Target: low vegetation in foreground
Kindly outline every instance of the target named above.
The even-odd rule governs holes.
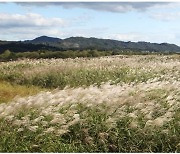
[[[55,59],[46,59],[33,60],[26,59],[17,61],[5,62],[1,62],[0,67],[0,84],[8,86],[1,86],[0,91],[0,151],[3,152],[180,152],[180,68],[180,55],[174,55],[163,56],[153,55],[148,55],[144,56],[140,55],[116,56],[96,58]],[[10,96],[12,89],[12,94],[14,88],[18,90]],[[21,96],[13,98],[17,93]]]

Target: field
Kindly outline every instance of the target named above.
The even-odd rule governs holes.
[[[180,55],[120,55],[116,56],[93,58],[57,59],[44,59],[32,60],[26,59],[0,63],[0,152],[180,152]]]

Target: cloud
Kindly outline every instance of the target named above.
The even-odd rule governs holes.
[[[92,3],[88,2],[86,3],[79,3],[77,4],[73,3],[67,4],[69,3],[64,3],[61,5],[65,8],[73,8],[77,7],[90,9],[98,11],[117,12],[121,12],[122,13],[135,10],[140,11],[144,11],[151,7],[152,7],[159,4],[159,3],[150,2],[146,3],[142,2],[100,2]]]
[[[111,35],[106,38],[111,39],[113,39],[123,41],[132,41],[134,42],[143,41],[159,43],[166,42],[171,43],[175,43],[176,37],[177,37],[176,34],[172,33],[167,34],[163,34],[160,32],[158,33],[153,33],[149,34],[141,33],[123,33]]]
[[[108,32],[108,28],[106,27],[102,27],[98,28],[98,27],[85,28],[81,27],[83,28],[75,28],[67,29],[64,34],[63,36],[62,34],[62,38],[65,38],[73,36],[89,37],[93,37],[102,38],[102,36],[107,30]]]
[[[26,3],[20,2],[16,4],[18,4],[24,6],[31,6],[33,5],[39,7],[46,7],[54,5],[57,6],[61,6],[66,9],[79,8],[84,8],[93,10],[98,11],[114,12],[118,13],[123,13],[131,11],[145,11],[150,8],[156,6],[162,5],[166,5],[170,3],[166,2],[30,2]]]
[[[0,36],[1,38],[9,40],[14,40],[29,39],[42,35],[57,36],[62,35],[61,29],[66,25],[66,22],[60,18],[48,18],[41,15],[40,14],[30,13],[24,15],[20,14],[16,14],[0,13],[0,32],[1,30]]]
[[[24,15],[20,14],[12,14],[4,13],[0,13],[0,27],[10,27],[8,28],[15,27],[43,27],[58,26],[62,26],[66,23],[60,18],[48,18],[41,16],[43,15],[33,13],[29,13]]]
[[[161,12],[159,13],[155,13],[150,15],[150,17],[157,20],[166,21],[170,21],[179,20],[180,18],[180,12],[167,12],[169,13],[165,12]]]
[[[108,37],[108,38],[117,40],[126,41],[136,41],[141,40],[143,36],[141,34],[131,33],[123,33],[119,34],[115,34],[111,36]]]
[[[178,2],[173,1],[171,2],[167,2],[165,3],[166,5],[165,4],[164,6],[164,2],[159,3],[159,4],[154,6],[153,8],[156,9],[167,9],[165,10],[170,9],[175,9],[180,7],[180,2],[176,1]],[[163,5],[159,5],[162,3]]]
[[[74,17],[66,19],[56,18],[52,17],[52,18],[45,17],[42,15],[35,13],[20,14],[0,13],[0,29],[1,33],[0,34],[0,38],[4,40],[19,40],[30,39],[43,35],[48,35],[48,36],[64,38],[72,36],[94,36],[100,32],[103,33],[103,28],[97,29],[92,29],[94,28],[87,29],[83,26],[87,24],[86,23],[91,21],[92,17],[88,14],[85,13],[79,16]]]
[[[38,37],[44,35],[55,37],[60,36],[63,34],[61,30],[57,29],[49,28],[49,29],[37,27],[35,28],[29,28],[23,27],[25,28],[21,27],[17,28],[18,27],[14,28],[8,28],[10,29],[2,28],[1,26],[0,31],[1,31],[0,35],[0,38],[4,40],[17,40],[34,39],[36,37]]]

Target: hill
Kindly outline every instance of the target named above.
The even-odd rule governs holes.
[[[78,37],[72,37],[64,39],[57,38],[45,36],[41,36],[32,40],[20,41],[13,41],[15,42],[9,41],[0,41],[0,53],[1,53],[8,49],[12,51],[13,52],[23,52],[32,51],[47,50],[52,51],[77,50],[83,50],[87,49],[94,50],[108,51],[109,50],[113,51],[120,50],[144,51],[149,52],[180,52],[180,47],[174,44],[164,43],[159,43],[161,44],[156,43],[144,42],[133,42],[129,41],[127,42],[108,39],[101,39],[90,37],[92,38]]]

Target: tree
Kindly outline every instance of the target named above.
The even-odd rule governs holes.
[[[11,54],[11,51],[10,50],[6,50],[1,54],[1,58],[5,60],[8,60]]]

